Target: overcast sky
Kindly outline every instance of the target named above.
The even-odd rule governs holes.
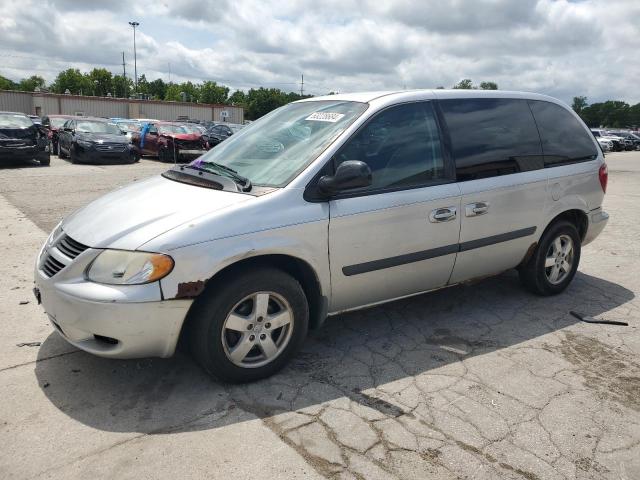
[[[212,80],[240,89],[263,86],[299,91],[300,74],[305,74],[305,93],[322,94],[332,91],[342,92],[387,89],[450,87],[463,78],[497,81],[501,89],[533,91],[549,94],[569,102],[574,95],[587,95],[589,102],[618,98],[633,103],[640,102],[640,0],[422,0],[418,1],[352,0],[274,1],[208,0],[101,0],[0,0],[0,74],[15,80],[37,73],[52,82],[57,72],[72,66],[88,72],[93,66],[103,66],[115,73],[122,73],[122,50],[126,55],[127,73],[133,75],[133,44],[130,20],[140,21],[137,36],[138,72],[150,79],[160,77],[175,80]]]

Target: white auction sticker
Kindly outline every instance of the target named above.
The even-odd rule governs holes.
[[[328,122],[334,123],[341,119],[345,115],[341,113],[327,112],[314,112],[304,120]]]

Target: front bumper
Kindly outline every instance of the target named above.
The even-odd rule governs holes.
[[[115,150],[111,151],[107,150],[98,150],[95,146],[91,147],[83,147],[77,146],[76,151],[78,161],[85,163],[110,163],[119,162],[127,163],[135,153],[135,149],[128,146],[122,150]]]
[[[609,219],[609,215],[605,212],[600,207],[589,212],[588,217],[588,228],[582,243],[583,246],[591,242],[602,232],[606,225]]]
[[[71,344],[85,351],[99,356],[114,358],[169,357],[174,353],[184,319],[191,304],[192,300],[162,300],[162,294],[158,283],[127,286],[102,285],[85,280],[84,273],[87,267],[101,251],[94,249],[87,249],[56,274],[50,278],[40,269],[41,259],[49,254],[62,260],[61,253],[53,246],[40,253],[35,268],[35,292],[55,329]]]
[[[2,161],[29,160],[38,158],[40,154],[40,150],[38,146],[34,145],[24,146],[8,147],[0,146],[0,160]]]

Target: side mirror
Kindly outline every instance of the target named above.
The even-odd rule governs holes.
[[[328,196],[346,190],[370,186],[372,182],[372,172],[367,164],[358,160],[349,160],[341,163],[333,176],[325,175],[318,180],[318,189],[321,194]]]

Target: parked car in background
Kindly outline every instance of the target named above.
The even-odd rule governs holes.
[[[202,143],[207,151],[210,147],[209,138],[207,128],[200,124],[190,123],[185,123],[180,125],[188,132],[193,134],[200,135],[202,139]]]
[[[42,124],[48,131],[48,137],[50,148],[51,154],[58,155],[58,140],[59,132],[62,128],[64,124],[68,119],[73,118],[78,118],[70,115],[49,115],[42,117]]]
[[[140,132],[132,134],[132,143],[138,150],[141,155],[148,155],[157,156],[160,161],[167,162],[190,161],[207,152],[207,144],[200,133],[191,133],[182,125],[171,122],[149,122],[143,126]]]
[[[613,148],[613,142],[610,140],[603,137],[597,137],[596,139],[601,148],[602,148],[603,152],[608,152],[612,150]]]
[[[16,112],[12,112],[0,111],[0,164],[4,164],[10,161],[22,161],[37,160],[40,165],[46,166],[50,165],[50,152],[46,129],[40,125],[33,122],[30,117],[24,114]]]
[[[207,134],[209,138],[209,143],[212,147],[220,143],[225,140],[244,127],[244,125],[236,124],[224,123],[216,125],[207,131]]]
[[[127,138],[130,142],[132,137],[133,133],[139,132],[142,126],[139,122],[132,120],[124,119],[120,119],[113,122]]]
[[[625,150],[636,150],[640,149],[640,136],[634,134],[630,132],[620,131],[608,131],[609,135],[614,135],[623,139],[625,146]]]
[[[127,138],[115,124],[105,119],[86,117],[68,119],[59,133],[58,147],[60,159],[69,157],[72,163],[133,163],[139,160],[138,152],[131,144]]]
[[[40,299],[55,330],[74,346],[97,355],[113,358],[171,357],[180,339],[207,371],[227,381],[240,382],[261,379],[282,369],[302,344],[309,328],[318,328],[326,317],[516,269],[526,289],[544,297],[565,291],[577,272],[582,249],[601,233],[609,218],[602,207],[609,174],[600,149],[584,123],[568,106],[548,96],[516,92],[435,90],[333,95],[290,103],[261,118],[247,131],[231,137],[190,165],[177,165],[162,174],[114,191],[64,219],[44,243],[34,269],[36,298]],[[76,246],[68,256],[61,253],[70,245]]]
[[[42,123],[42,118],[36,115],[27,115],[32,121],[33,123],[37,125],[41,125]]]
[[[609,135],[605,130],[599,129],[591,129],[591,132],[596,139],[601,138],[611,141],[612,145],[612,151],[621,151],[625,150],[625,145],[623,139],[619,137],[613,135]]]

